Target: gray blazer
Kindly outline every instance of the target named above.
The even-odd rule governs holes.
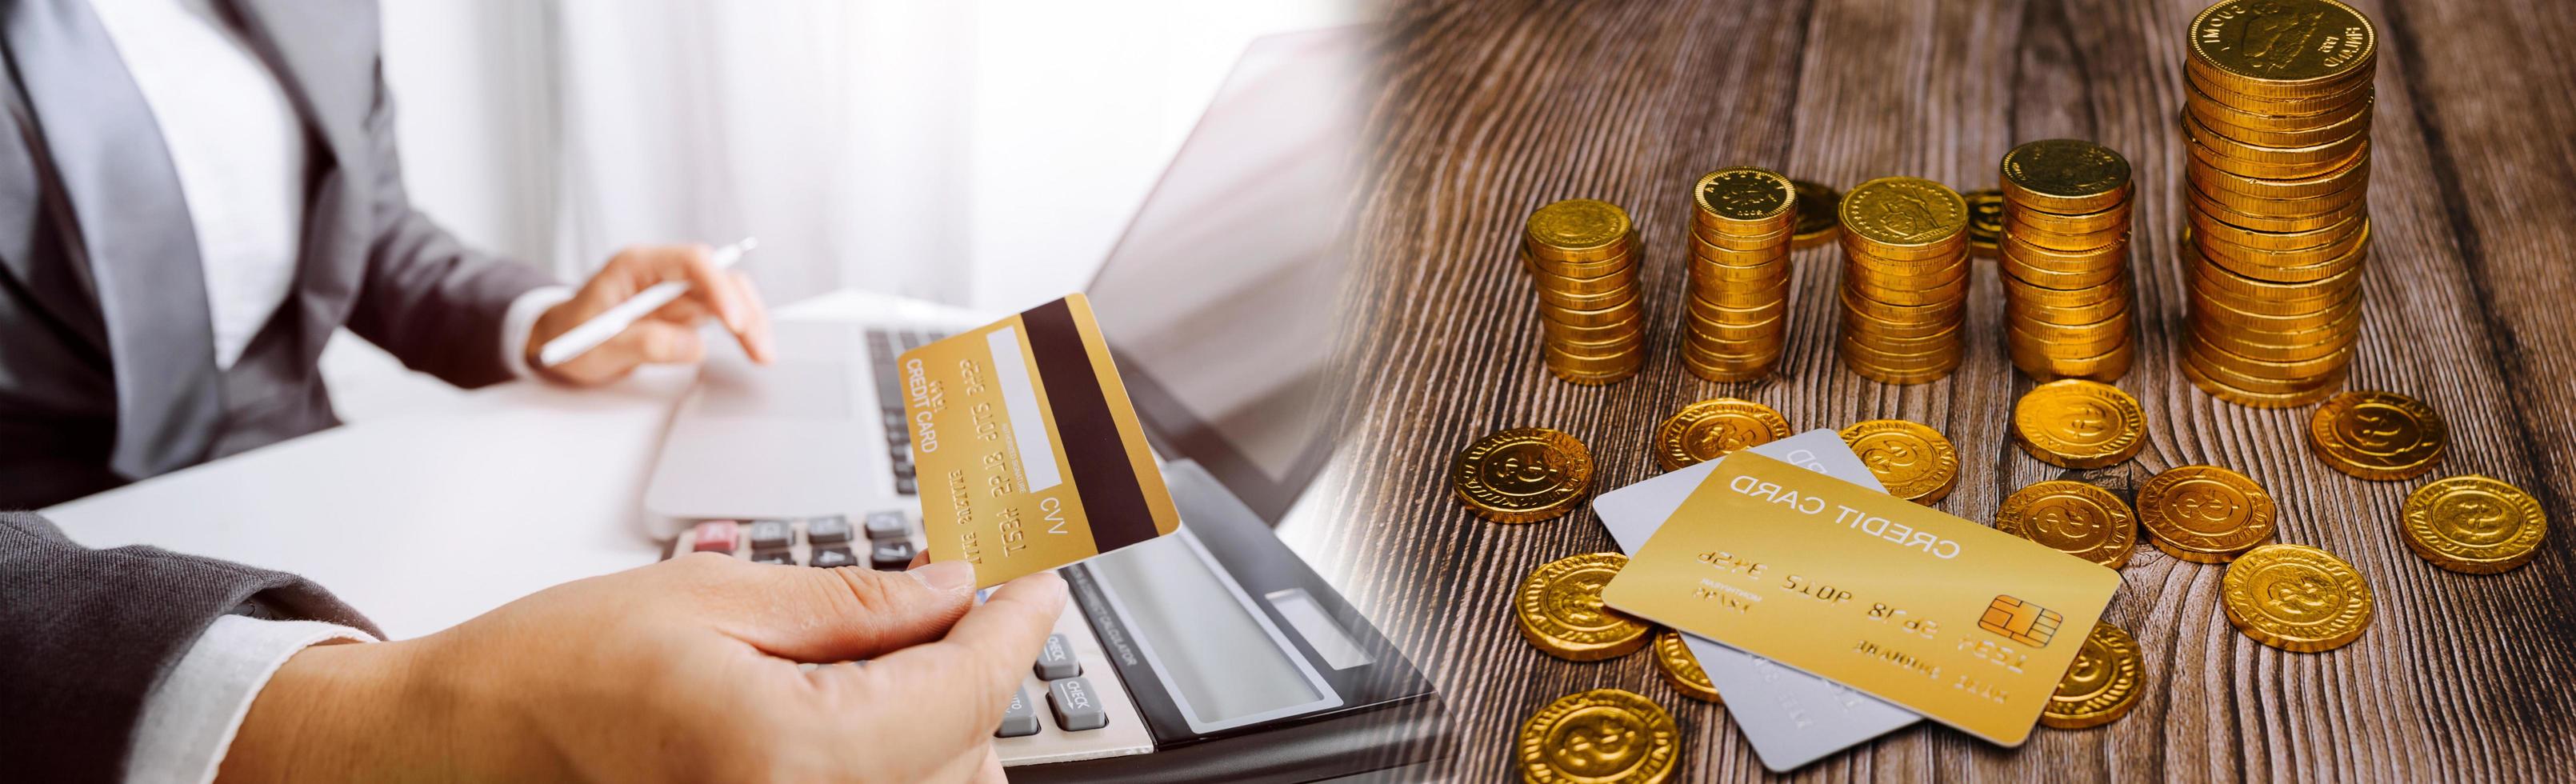
[[[373,0],[229,0],[225,3],[293,100],[312,141],[310,199],[294,291],[230,370],[215,368],[202,275],[171,163],[137,90],[82,0],[0,0],[9,75],[0,88],[0,256],[0,510],[46,505],[337,424],[315,363],[328,336],[342,324],[418,369],[464,387],[493,383],[509,376],[499,353],[500,325],[510,300],[551,280],[540,271],[468,249],[410,205],[395,151],[394,109],[381,75],[378,10]]]

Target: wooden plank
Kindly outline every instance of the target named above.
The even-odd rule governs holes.
[[[2368,483],[2327,470],[2303,446],[2307,409],[2264,411],[2223,404],[2194,389],[2173,366],[2183,324],[2183,268],[2176,262],[2183,34],[2197,0],[1943,3],[1825,0],[1811,4],[1634,2],[1409,4],[1390,9],[1372,129],[1377,145],[1355,232],[1361,267],[1351,293],[1349,434],[1327,480],[1323,567],[1440,686],[1463,740],[1448,772],[1463,782],[1513,778],[1512,740],[1523,717],[1561,694],[1608,685],[1641,692],[1672,709],[1685,727],[1684,779],[1733,780],[1767,776],[1722,711],[1664,687],[1647,655],[1582,665],[1548,658],[1516,638],[1505,600],[1530,568],[1569,554],[1614,549],[1589,512],[1516,527],[1478,521],[1452,501],[1442,473],[1455,450],[1494,428],[1540,424],[1572,432],[1593,447],[1602,490],[1654,475],[1648,440],[1659,418],[1694,399],[1728,394],[1773,404],[1801,429],[1898,416],[1941,428],[1962,451],[1964,478],[1942,509],[1983,522],[2013,488],[2069,473],[2125,492],[2164,467],[2207,462],[2241,469],[2271,489],[2285,509],[2277,540],[2319,545],[2354,562],[2378,593],[2378,616],[2362,640],[2329,654],[2287,654],[2238,635],[2217,604],[2221,567],[2174,560],[2143,544],[2107,617],[2138,636],[2152,681],[2146,700],[2122,721],[2092,731],[2041,731],[2021,749],[1998,749],[1946,728],[1916,727],[1800,771],[1798,779],[2326,779],[2544,778],[2575,749],[2576,597],[2561,529],[2531,565],[2497,577],[2449,574],[2414,557],[2397,537],[2396,509],[2417,481]],[[1990,265],[1973,282],[1968,361],[1948,381],[1894,388],[1851,376],[1831,353],[1839,250],[1799,251],[1787,358],[1766,381],[1719,386],[1686,375],[1677,359],[1688,183],[1703,170],[1748,163],[1842,186],[1893,173],[1986,188],[2010,143],[2054,136],[2094,138],[2130,157],[2140,186],[2132,244],[2140,359],[2121,385],[2145,404],[2153,441],[2133,462],[2093,472],[2065,472],[2019,454],[2008,435],[2010,405],[2029,385],[2002,355],[2000,286]],[[2450,418],[2453,451],[2437,474],[2488,473],[2533,490],[2562,529],[2576,523],[2576,264],[2576,58],[2566,54],[2576,9],[2550,0],[2360,2],[2381,31],[2372,203],[2375,238],[2353,386],[2417,394]],[[1555,382],[1540,366],[1533,294],[1511,259],[1520,221],[1539,204],[1580,195],[1625,205],[1646,234],[1650,357],[1640,377],[1599,389]]]

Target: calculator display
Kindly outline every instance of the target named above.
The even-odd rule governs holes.
[[[1169,536],[1092,559],[1091,573],[1098,579],[1160,677],[1197,731],[1210,731],[1341,704],[1339,700],[1244,592],[1215,567],[1185,527],[1182,535]]]

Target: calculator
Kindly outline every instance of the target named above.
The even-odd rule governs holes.
[[[1427,760],[1451,745],[1446,714],[1431,686],[1374,627],[1273,535],[1261,518],[1190,461],[1173,461],[1163,471],[1184,524],[1180,532],[1061,568],[1072,598],[994,731],[994,748],[1015,782],[1311,781],[1391,768]],[[697,522],[670,545],[666,558],[711,551],[786,568],[906,568],[925,543],[915,512],[881,510],[862,514]]]

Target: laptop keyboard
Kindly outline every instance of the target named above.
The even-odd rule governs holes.
[[[881,414],[891,468],[897,493],[908,496],[917,494],[917,483],[904,407],[905,396],[896,359],[904,352],[946,337],[951,333],[915,329],[869,328],[865,333]]]

